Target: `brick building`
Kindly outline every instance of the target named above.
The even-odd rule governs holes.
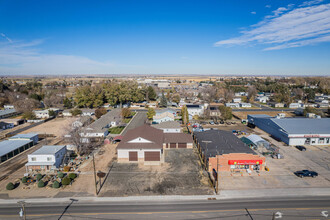
[[[207,130],[209,131],[198,132],[194,132],[193,137],[199,151],[206,167],[209,172],[213,172],[213,169],[217,170],[217,163],[218,165],[218,171],[230,171],[253,170],[264,170],[265,164],[265,158],[258,155],[238,138],[229,131],[217,130]]]

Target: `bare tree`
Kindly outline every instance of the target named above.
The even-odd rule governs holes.
[[[247,95],[248,101],[249,102],[253,102],[255,97],[257,94],[257,89],[253,86],[249,86],[247,91],[248,93],[248,97]]]
[[[90,154],[94,149],[96,149],[101,146],[103,142],[103,138],[101,137],[96,138],[86,137],[83,135],[86,131],[89,128],[79,127],[73,127],[69,133],[69,136],[66,138],[68,142],[76,147],[77,154],[81,156]]]

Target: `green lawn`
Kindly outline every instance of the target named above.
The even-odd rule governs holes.
[[[120,134],[125,127],[124,126],[121,126],[117,127],[109,128],[109,132],[112,134]]]

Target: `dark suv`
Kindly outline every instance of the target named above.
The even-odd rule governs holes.
[[[306,177],[313,177],[313,178],[319,175],[317,174],[319,173],[312,171],[307,170],[303,170],[301,171],[296,171],[294,174],[299,177],[301,178]]]
[[[297,149],[301,151],[306,151],[306,148],[303,146],[296,146]]]

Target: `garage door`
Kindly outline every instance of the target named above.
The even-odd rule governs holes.
[[[144,157],[145,161],[160,161],[160,152],[145,152]]]
[[[170,148],[176,148],[176,143],[170,143]]]
[[[129,161],[138,161],[138,152],[129,152]]]
[[[187,148],[187,143],[178,143],[178,148]]]

